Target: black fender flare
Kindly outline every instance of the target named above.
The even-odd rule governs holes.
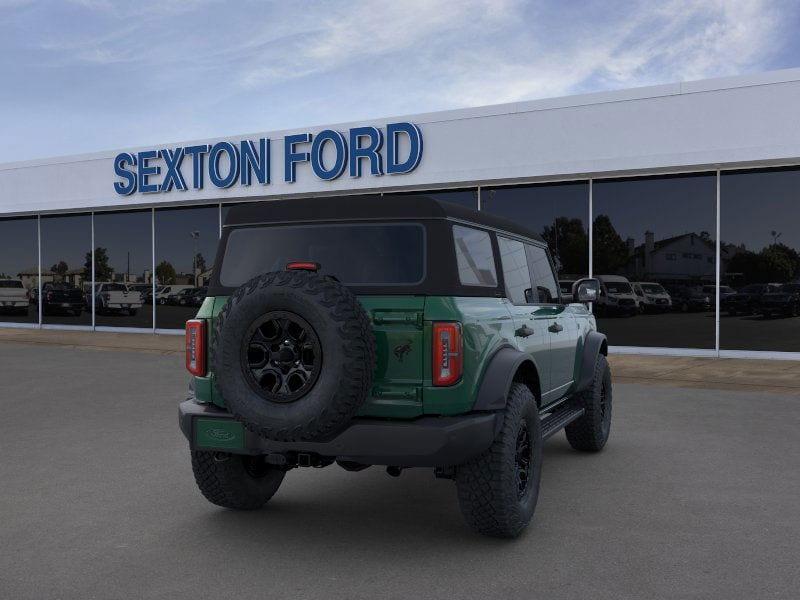
[[[594,375],[595,362],[599,353],[607,356],[608,350],[608,345],[606,336],[596,331],[590,331],[586,337],[582,350],[580,367],[575,391],[580,392],[587,389],[591,386]]]
[[[538,368],[530,356],[510,346],[502,346],[491,358],[483,376],[473,408],[476,411],[495,411],[503,409],[506,404],[508,395],[515,375],[527,362],[535,370],[538,377]]]

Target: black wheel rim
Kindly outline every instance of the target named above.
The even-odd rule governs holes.
[[[242,350],[242,367],[249,385],[261,396],[271,401],[285,403],[295,401],[309,392],[317,381],[320,372],[322,360],[321,346],[317,334],[308,322],[298,315],[285,311],[273,311],[265,314],[252,323],[244,337],[246,341]]]
[[[527,423],[523,422],[517,434],[515,458],[515,478],[517,485],[517,495],[518,499],[522,499],[525,495],[532,477],[532,447],[529,429]]]

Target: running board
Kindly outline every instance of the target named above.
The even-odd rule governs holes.
[[[557,408],[547,417],[542,420],[541,428],[543,441],[557,433],[567,425],[584,415],[585,409],[576,407],[566,404]]]

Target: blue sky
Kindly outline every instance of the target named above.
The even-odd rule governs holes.
[[[283,2],[175,0],[113,2],[109,0],[0,1],[0,162],[405,114],[800,66],[800,3],[762,0],[583,2],[556,1],[520,2],[514,0]]]

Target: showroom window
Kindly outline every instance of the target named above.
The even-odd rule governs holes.
[[[6,251],[0,254],[0,322],[38,323],[38,304],[36,300],[38,292],[38,226],[36,217],[0,219],[0,238]]]
[[[87,307],[86,300],[91,297],[92,271],[92,215],[88,214],[49,216],[41,218],[42,273],[41,284],[42,322],[46,324],[91,326],[92,322],[91,307]]]
[[[95,277],[94,300],[96,326],[119,327],[152,328],[152,217],[152,210],[141,211],[94,213]]]
[[[593,274],[602,282],[600,298],[594,306],[599,328],[614,346],[643,346],[681,348],[714,349],[716,341],[715,294],[704,290],[703,285],[715,284],[716,174],[708,174],[604,180],[593,181]]]
[[[589,269],[588,225],[589,221],[589,182],[562,183],[490,188],[481,188],[481,210],[509,219],[532,230],[546,240],[552,252],[559,279],[567,287],[573,281],[587,276]]]
[[[421,191],[405,193],[387,194],[383,196],[391,196],[416,195],[429,197],[438,201],[447,202],[460,205],[473,210],[478,210],[478,194],[477,187],[473,189],[453,190],[431,191]]]
[[[780,351],[799,352],[800,345],[800,278],[800,168],[723,172],[721,176],[720,221],[721,255],[720,350]]]
[[[92,263],[92,216],[88,214],[61,216],[42,216],[41,221],[41,291],[42,323],[49,324],[92,326],[92,318],[90,304],[87,308],[87,298],[91,299]]]
[[[186,321],[194,317],[207,292],[207,287],[212,274],[219,236],[219,220],[220,210],[218,205],[155,210],[155,269],[156,289],[154,297],[156,304],[156,327],[160,329],[183,329]]]

